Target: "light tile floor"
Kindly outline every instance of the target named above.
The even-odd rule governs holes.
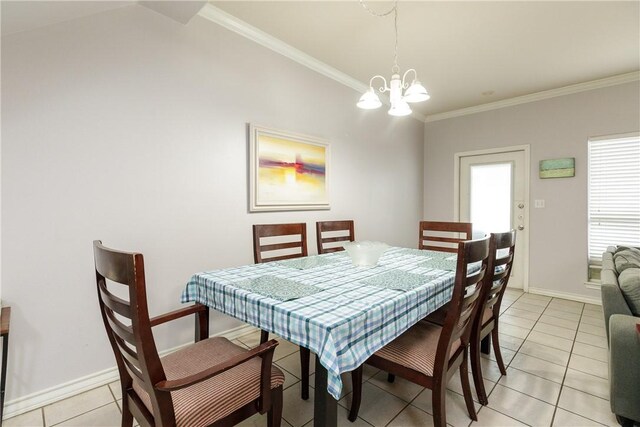
[[[473,423],[466,412],[459,378],[456,374],[450,381],[446,403],[448,424],[454,426],[578,426],[617,425],[609,407],[607,349],[602,311],[598,306],[508,290],[504,296],[500,324],[502,353],[508,367],[506,376],[501,376],[492,354],[482,360],[486,388],[489,395],[489,406],[483,407],[477,403],[478,421]],[[431,413],[431,392],[398,377],[393,384],[387,383],[385,374],[365,365],[362,404],[358,420],[352,424],[345,418],[351,401],[351,384],[349,375],[344,375],[344,390],[339,403],[339,426],[381,426],[404,427],[433,425]],[[119,384],[112,383],[5,421],[5,426],[118,426],[121,416]],[[308,402],[300,399],[300,367],[296,346],[281,339],[273,360],[286,374],[284,397],[283,427],[313,426],[313,388]],[[239,338],[236,342],[247,347],[255,346],[260,339],[257,331]],[[255,416],[240,425],[245,427],[266,426],[265,417]]]

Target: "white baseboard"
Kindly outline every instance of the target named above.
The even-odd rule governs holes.
[[[12,400],[5,403],[5,407],[3,419],[7,419],[56,402],[115,381],[119,379],[117,367],[114,367],[98,372],[21,397]],[[247,325],[243,325],[214,335],[215,336],[223,336],[231,340],[233,340],[252,331],[254,327]],[[184,347],[190,343],[187,343],[176,347],[159,352],[160,356],[163,356]]]
[[[528,292],[532,294],[536,294],[570,300],[597,305],[602,305],[601,298],[588,297],[583,295],[558,291],[551,290],[540,288],[529,287]]]

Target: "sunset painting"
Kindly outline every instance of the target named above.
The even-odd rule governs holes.
[[[314,138],[294,135],[262,128],[252,127],[251,136],[252,178],[252,200],[251,211],[272,210],[329,209],[327,189],[328,143]]]

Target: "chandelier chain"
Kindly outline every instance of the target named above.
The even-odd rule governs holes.
[[[364,2],[364,0],[358,0],[364,9],[374,16],[379,17],[385,17],[393,13],[394,13],[395,44],[394,49],[394,64],[392,68],[392,72],[397,73],[399,72],[398,59],[398,28],[397,21],[398,17],[397,4],[397,0],[394,1],[394,5],[391,9],[386,12],[382,13],[378,13],[369,8]]]

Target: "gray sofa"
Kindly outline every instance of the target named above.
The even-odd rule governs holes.
[[[611,246],[603,255],[603,263],[601,277],[602,286],[601,290],[605,324],[609,343],[609,362],[610,402],[612,411],[622,426],[640,425],[640,335],[636,328],[636,323],[640,323],[640,249],[636,248],[618,247]]]

